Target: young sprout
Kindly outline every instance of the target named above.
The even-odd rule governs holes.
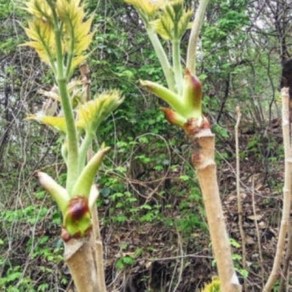
[[[38,173],[40,183],[52,196],[57,203],[63,215],[63,233],[66,239],[83,236],[91,229],[91,210],[97,197],[90,198],[91,188],[94,183],[94,179],[106,153],[109,151],[110,147],[102,146],[96,154],[87,162],[87,152],[99,126],[108,116],[113,111],[120,105],[123,100],[119,91],[115,90],[108,91],[94,96],[93,100],[88,100],[87,91],[82,89],[82,82],[77,80],[70,80],[74,70],[85,62],[87,56],[86,51],[92,42],[93,34],[91,30],[93,17],[86,14],[83,2],[79,0],[31,0],[26,3],[25,8],[31,16],[25,31],[30,40],[24,44],[35,49],[42,61],[49,65],[54,74],[56,84],[51,91],[42,91],[43,95],[59,103],[61,110],[53,115],[47,115],[42,111],[28,116],[26,120],[33,120],[51,127],[60,132],[63,138],[63,144],[61,148],[61,152],[67,167],[67,174],[66,189],[58,184],[53,178],[42,172]]]

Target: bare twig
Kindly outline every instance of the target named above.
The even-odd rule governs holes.
[[[240,107],[238,106],[236,107],[237,119],[235,127],[235,136],[236,156],[236,181],[237,199],[238,217],[238,221],[241,239],[242,253],[242,265],[245,270],[246,268],[246,248],[245,233],[243,227],[243,212],[241,195],[240,190],[240,167],[239,146],[239,126],[241,118],[241,114]],[[243,282],[244,290],[246,290],[246,281]]]
[[[258,223],[257,220],[256,206],[255,199],[255,194],[254,179],[254,175],[252,178],[252,206],[254,218],[254,223],[256,228],[256,232],[257,238],[258,248],[260,260],[261,269],[261,273],[262,287],[264,286],[264,277],[265,273],[264,272],[264,268],[262,252],[261,244],[261,240]]]
[[[182,276],[184,268],[184,260],[183,253],[184,255],[183,249],[182,240],[181,236],[177,230],[178,242],[179,248],[181,256],[180,261],[179,271],[177,283],[173,290],[173,292],[177,291],[177,290],[182,279]]]

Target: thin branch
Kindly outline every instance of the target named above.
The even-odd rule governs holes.
[[[183,255],[184,255],[183,249],[182,240],[181,236],[179,232],[177,232],[178,238],[178,243],[181,256],[180,261],[180,265],[179,270],[177,283],[173,290],[173,292],[176,292],[179,287],[179,285],[182,279],[182,276],[184,268],[184,259]]]
[[[241,238],[242,254],[242,265],[245,270],[247,266],[246,263],[246,246],[245,233],[243,227],[243,212],[241,195],[240,190],[240,166],[239,145],[239,126],[241,118],[241,114],[240,107],[238,106],[236,107],[237,119],[235,127],[235,135],[236,157],[236,182],[237,198],[238,218],[238,222],[240,233]],[[244,288],[246,291],[246,281],[244,281]]]
[[[262,254],[261,241],[260,235],[259,228],[257,221],[256,205],[255,200],[255,194],[254,179],[254,175],[252,178],[252,206],[254,218],[254,223],[255,223],[257,239],[259,255],[260,258],[261,272],[262,288],[264,285],[264,274],[265,276],[264,269],[263,258]]]

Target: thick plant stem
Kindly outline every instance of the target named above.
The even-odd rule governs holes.
[[[282,100],[282,121],[283,141],[284,145],[285,165],[284,185],[283,192],[283,207],[282,216],[279,234],[276,253],[272,270],[266,283],[263,291],[266,292],[272,291],[274,285],[280,275],[280,270],[284,255],[285,247],[285,241],[287,236],[289,225],[289,220],[291,205],[291,200],[292,190],[291,186],[292,164],[292,150],[290,136],[289,109],[289,88],[283,88],[281,92]]]
[[[52,2],[48,0],[48,3],[52,10],[52,17],[54,26],[56,49],[57,63],[56,76],[55,76],[58,86],[61,99],[62,107],[66,123],[67,131],[68,158],[67,161],[67,183],[66,188],[70,196],[71,194],[72,188],[78,176],[78,146],[76,126],[75,126],[73,110],[67,87],[68,81],[68,76],[65,71],[64,64],[64,58],[62,44],[62,39],[61,30],[56,11]]]
[[[195,16],[195,19],[193,23],[191,33],[188,44],[187,56],[186,67],[189,68],[190,72],[195,75],[196,73],[196,54],[199,36],[199,34],[204,18],[206,10],[209,0],[200,0],[199,6]]]
[[[94,235],[91,231],[88,236],[82,238],[76,239],[71,239],[67,242],[65,242],[65,260],[68,266],[74,282],[78,292],[106,292],[103,282],[99,282],[97,276],[96,253],[96,247]]]
[[[234,292],[241,291],[241,287],[237,278],[233,264],[231,249],[224,218],[217,180],[217,171],[214,158],[215,148],[215,142],[214,135],[209,128],[203,129],[193,135],[189,134],[192,144],[193,150],[192,161],[194,166],[197,171],[197,175],[202,193],[209,229],[214,255],[217,265],[219,278],[220,278],[221,291],[228,292]]]
[[[78,148],[76,128],[74,120],[74,117],[71,102],[69,98],[67,86],[67,82],[65,78],[62,78],[57,80],[61,98],[62,106],[66,122],[67,132],[68,146],[67,169],[67,184],[66,188],[70,196],[71,194],[72,188],[78,176]]]
[[[150,40],[158,58],[160,63],[163,70],[164,76],[165,76],[168,88],[173,91],[176,92],[175,87],[175,83],[174,74],[164,49],[162,46],[160,41],[157,35],[150,26],[150,25],[145,24],[147,33]]]

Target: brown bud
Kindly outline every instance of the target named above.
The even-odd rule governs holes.
[[[72,221],[76,221],[82,218],[85,214],[89,212],[88,200],[86,197],[79,196],[72,198],[69,202],[67,212],[67,214],[71,217]]]

